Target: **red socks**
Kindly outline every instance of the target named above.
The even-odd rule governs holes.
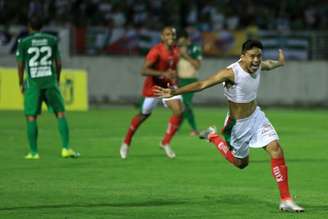
[[[276,181],[280,192],[280,196],[281,200],[285,200],[291,198],[289,191],[288,180],[288,174],[287,167],[285,164],[284,156],[280,158],[276,158],[276,159],[272,158],[271,162],[272,166],[272,174]],[[215,134],[210,134],[208,138],[215,145],[219,151],[230,163],[234,164],[234,157],[227,144],[227,143],[216,134],[214,133]]]
[[[174,115],[170,118],[167,130],[163,139],[162,142],[163,145],[168,144],[169,144],[172,138],[176,132],[180,125],[182,120],[182,116],[178,116]],[[126,135],[124,141],[125,144],[130,145],[132,140],[132,138],[137,129],[144,120],[143,120],[137,115],[133,117],[131,121],[130,126]]]
[[[172,138],[176,132],[180,125],[182,120],[182,115],[173,115],[169,120],[168,127],[162,141],[163,146],[164,145],[169,144]]]
[[[276,181],[277,182],[280,193],[280,197],[282,201],[283,200],[290,199],[290,195],[289,191],[288,180],[287,165],[286,167],[284,157],[283,157],[280,158],[275,158],[277,159],[272,158],[271,162],[272,166],[272,174]]]
[[[234,157],[231,151],[230,151],[228,146],[227,143],[216,134],[210,134],[209,137],[209,141],[213,143],[217,148],[222,155],[231,163],[234,164]]]
[[[131,143],[132,138],[137,129],[142,122],[142,121],[138,115],[137,115],[133,117],[131,121],[130,126],[126,135],[124,141],[125,144],[130,145]]]

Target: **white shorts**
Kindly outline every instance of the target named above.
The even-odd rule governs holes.
[[[167,106],[166,102],[172,100],[177,99],[181,101],[182,101],[182,97],[181,95],[177,95],[169,98],[151,97],[144,97],[144,100],[142,105],[141,112],[142,114],[147,115],[151,113],[152,111],[157,105],[161,100],[163,104],[166,108]]]
[[[232,152],[235,157],[240,158],[244,158],[248,156],[249,152],[249,147],[254,148],[261,148],[268,145],[271,142],[275,140],[279,140],[279,137],[273,126],[265,115],[263,111],[262,112],[259,106],[249,117],[241,119],[236,120],[227,115],[223,132],[226,140],[232,148]]]

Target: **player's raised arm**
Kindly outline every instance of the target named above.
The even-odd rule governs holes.
[[[262,61],[261,68],[263,70],[267,70],[265,71],[271,70],[278,67],[283,66],[285,63],[285,58],[284,51],[281,49],[279,49],[278,60],[268,60]]]
[[[221,83],[225,81],[233,81],[234,79],[234,75],[232,70],[230,69],[223,69],[214,74],[208,78],[207,79],[196,82],[190,84],[177,89],[169,88],[163,88],[159,86],[155,86],[154,88],[154,92],[156,96],[167,97],[169,97],[181,94],[192,92],[197,92],[213,86],[217,84]]]

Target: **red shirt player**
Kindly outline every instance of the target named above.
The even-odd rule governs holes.
[[[133,135],[141,124],[150,116],[152,111],[160,101],[173,112],[169,121],[168,126],[160,145],[161,147],[169,158],[174,158],[175,154],[170,146],[170,142],[180,125],[182,119],[183,105],[181,96],[176,96],[169,98],[164,98],[156,97],[153,92],[153,87],[157,85],[166,87],[171,86],[175,86],[177,74],[176,70],[176,66],[179,59],[179,50],[175,45],[175,29],[167,25],[161,32],[161,43],[158,44],[151,48],[146,57],[141,73],[145,78],[142,95],[144,96],[144,100],[142,104],[141,112],[140,112],[132,118],[131,123],[120,149],[120,157],[126,160],[131,143]]]
[[[177,63],[179,59],[179,49],[174,45],[168,47],[167,45],[162,42],[154,46],[148,53],[146,57],[146,62],[147,66],[144,70],[143,75],[146,76],[144,83],[143,89],[143,93],[142,93],[144,97],[154,97],[153,90],[154,85],[161,85],[165,87],[172,86],[176,84],[176,69]]]

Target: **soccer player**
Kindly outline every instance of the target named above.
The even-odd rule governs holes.
[[[176,96],[168,98],[163,98],[155,97],[153,91],[153,87],[157,85],[165,87],[170,86],[175,86],[177,78],[176,66],[179,59],[179,50],[175,45],[175,38],[176,34],[174,28],[167,26],[162,29],[161,34],[161,42],[150,49],[146,57],[143,67],[141,71],[141,75],[146,77],[144,81],[143,91],[142,94],[144,98],[140,112],[132,118],[130,125],[120,149],[120,155],[122,159],[126,159],[130,148],[132,139],[139,126],[150,116],[153,110],[160,101],[172,111],[172,115],[169,120],[167,129],[161,142],[160,146],[169,158],[173,158],[176,156],[170,145],[171,140],[179,127],[182,119],[183,105],[181,96]]]
[[[271,159],[271,170],[280,192],[280,203],[279,208],[284,211],[303,212],[303,208],[299,206],[293,201],[289,191],[287,167],[277,133],[264,113],[256,103],[256,98],[260,80],[261,70],[266,71],[285,65],[285,59],[283,50],[279,50],[279,55],[278,60],[268,60],[262,61],[262,52],[263,46],[261,42],[256,40],[247,40],[242,46],[242,50],[240,58],[238,61],[219,71],[208,78],[177,89],[169,88],[155,87],[154,91],[156,95],[168,98],[172,96],[202,90],[220,83],[224,83],[224,94],[228,100],[229,112],[226,118],[223,133],[225,141],[217,134],[214,127],[210,127],[199,135],[201,138],[206,139],[214,144],[222,155],[233,165],[241,169],[245,168],[248,164],[249,158],[249,147],[254,148],[263,148],[269,155]]]
[[[187,32],[186,31],[182,31],[178,39],[178,45],[180,49],[180,58],[178,64],[177,70],[179,79],[179,87],[181,87],[194,82],[198,81],[198,71],[201,65],[202,56],[202,52],[200,47],[196,44],[192,43]],[[189,93],[185,93],[182,95],[185,108],[183,114],[183,119],[187,120],[191,128],[191,136],[198,136],[199,133],[197,127],[192,106],[192,100],[194,95],[193,91]]]
[[[27,159],[39,159],[40,157],[38,151],[37,140],[38,134],[37,117],[41,112],[41,106],[43,101],[50,107],[53,109],[58,121],[58,127],[62,142],[62,147],[61,156],[65,158],[71,157],[76,158],[80,154],[69,147],[69,129],[67,121],[65,117],[65,112],[63,98],[59,90],[58,84],[60,80],[61,66],[61,62],[57,38],[48,34],[40,32],[42,26],[42,22],[41,18],[37,16],[33,16],[29,21],[28,27],[30,35],[19,40],[16,55],[17,64],[18,68],[19,86],[21,92],[24,96],[24,111],[27,122],[27,134],[30,151],[25,157]],[[26,79],[24,82],[24,72],[26,72]]]

